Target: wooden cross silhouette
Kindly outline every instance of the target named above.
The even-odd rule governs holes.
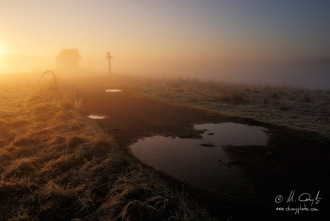
[[[106,60],[107,58],[109,62],[109,76],[111,76],[111,58],[114,57],[110,55],[110,52],[107,52],[106,56]]]

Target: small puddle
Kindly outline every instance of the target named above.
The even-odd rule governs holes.
[[[116,93],[124,91],[120,89],[108,89],[104,91],[111,93]]]
[[[95,115],[89,115],[88,117],[92,119],[97,119],[95,120],[101,119],[105,119],[106,117],[107,116]]]
[[[143,162],[176,177],[181,180],[213,190],[223,193],[235,195],[244,195],[248,194],[249,188],[249,182],[241,173],[238,166],[235,165],[224,151],[223,146],[228,145],[239,146],[248,145],[267,146],[268,137],[265,132],[267,129],[262,127],[245,125],[236,123],[229,123],[211,124],[206,124],[194,125],[194,129],[203,131],[201,135],[203,139],[196,139],[173,137],[156,136],[143,138],[139,140],[130,147],[133,154]]]

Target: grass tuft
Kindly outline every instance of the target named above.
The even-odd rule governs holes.
[[[30,138],[25,136],[20,136],[22,137],[18,137],[14,140],[13,144],[17,146],[24,146],[31,145],[35,142],[34,140]]]
[[[73,149],[77,147],[81,144],[85,143],[86,141],[87,140],[79,136],[74,135],[68,138],[67,139],[67,145],[69,149]]]

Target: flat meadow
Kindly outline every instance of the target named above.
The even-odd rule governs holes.
[[[100,129],[94,121],[88,118],[81,106],[81,102],[75,95],[74,90],[60,81],[55,83],[52,78],[40,84],[40,74],[0,75],[0,204],[0,220],[170,220],[214,220],[212,216],[195,202],[187,198],[184,192],[169,187],[154,173],[140,165],[118,147],[115,140],[104,131]]]
[[[299,131],[305,131],[312,132],[317,137],[319,136],[328,139],[330,138],[330,90],[313,90],[302,88],[292,88],[284,86],[259,85],[239,84],[224,82],[205,81],[187,78],[174,78],[168,79],[146,78],[127,76],[118,76],[113,79],[113,86],[124,89],[132,89],[141,93],[158,98],[162,100],[181,105],[187,105],[192,107],[206,110],[229,116],[251,119],[261,122],[280,126]]]
[[[219,200],[218,210],[215,214],[185,191],[185,187],[172,186],[153,169],[142,164],[120,146],[112,135],[101,129],[97,123],[87,117],[88,113],[84,108],[84,101],[77,96],[74,87],[69,83],[76,78],[65,80],[49,74],[27,74],[0,75],[0,220],[207,220],[230,219],[231,215],[228,209],[228,202]],[[298,132],[305,138],[328,144],[330,137],[330,91],[299,89],[284,87],[246,85],[178,78],[174,79],[161,79],[131,76],[113,75],[110,79],[106,76],[82,77],[78,80],[88,82],[93,79],[108,81],[111,88],[127,91],[135,96],[149,96],[166,103],[186,106],[218,114],[222,116],[248,119],[268,125],[274,125]]]

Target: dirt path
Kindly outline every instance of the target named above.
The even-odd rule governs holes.
[[[129,91],[125,91],[114,93],[106,93],[107,86],[91,85],[88,88],[81,85],[76,85],[76,95],[83,100],[83,106],[90,114],[103,115],[108,117],[106,119],[98,120],[99,125],[109,133],[114,135],[116,140],[122,147],[126,147],[137,139],[147,136],[156,135],[182,136],[182,137],[194,135],[193,125],[197,123],[212,122],[219,122],[224,119],[215,114],[206,113],[206,112],[181,106],[162,103],[152,98],[138,96]]]

